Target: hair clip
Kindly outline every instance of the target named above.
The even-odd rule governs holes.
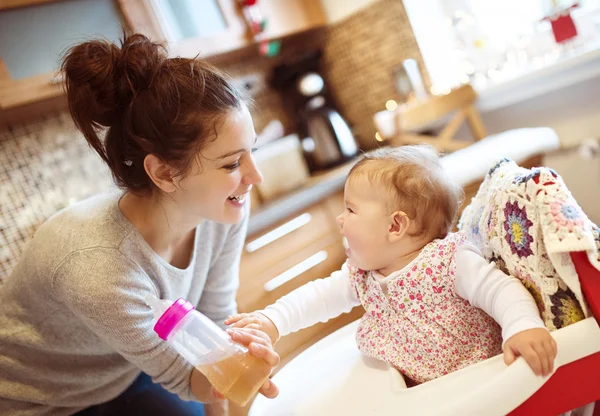
[[[132,160],[126,160],[123,162],[126,166],[131,167],[133,163],[133,161]]]

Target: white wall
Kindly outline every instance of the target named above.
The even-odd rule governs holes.
[[[577,202],[589,218],[597,224],[600,224],[600,188],[600,153],[588,156],[583,156],[576,147],[575,149],[564,150],[551,153],[544,158],[543,165],[553,168],[560,174]]]
[[[563,147],[571,147],[588,138],[600,138],[600,76],[551,92],[502,108],[487,112],[483,111],[482,116],[485,125],[489,133],[495,133],[514,128],[546,126],[553,128],[557,132]]]
[[[328,22],[333,23],[340,21],[363,8],[368,6],[378,0],[321,0],[324,9],[327,16]]]

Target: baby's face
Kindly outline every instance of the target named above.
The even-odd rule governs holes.
[[[366,178],[358,175],[345,182],[345,211],[337,217],[341,234],[346,237],[349,248],[346,253],[350,264],[364,270],[377,270],[387,267],[389,262],[390,243],[388,237],[390,226],[390,213],[386,211],[385,199],[388,193],[381,187],[375,186]]]

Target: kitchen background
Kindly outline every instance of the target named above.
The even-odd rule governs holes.
[[[280,54],[275,57],[260,56],[254,48],[231,56],[221,57],[217,65],[242,84],[249,83],[256,131],[260,132],[274,119],[282,123],[285,134],[293,133],[295,126],[294,115],[285,109],[280,92],[269,86],[268,79],[273,67],[311,50],[323,49],[323,70],[336,97],[339,109],[351,126],[362,148],[368,149],[376,146],[372,115],[381,109],[381,104],[393,96],[394,84],[392,69],[408,58],[414,58],[423,63],[402,2],[394,0],[380,0],[360,10],[361,4],[354,4],[353,14],[338,21],[283,40]],[[6,126],[0,130],[0,282],[7,277],[17,261],[26,241],[31,237],[38,225],[55,212],[69,204],[112,187],[111,175],[74,127],[68,113],[63,107],[59,112],[51,111],[28,123],[16,123],[5,120]],[[7,48],[12,34],[6,29],[0,29],[3,46]],[[337,18],[341,11],[336,8]]]
[[[232,48],[210,59],[247,88],[254,101],[253,112],[257,133],[274,124],[277,137],[298,133],[298,117],[284,100],[285,94],[269,82],[274,68],[314,51],[323,52],[319,70],[339,112],[349,125],[361,149],[374,149],[384,140],[373,120],[376,113],[393,110],[407,98],[406,92],[398,89],[397,71],[406,60],[415,59],[426,92],[440,95],[461,82],[470,82],[478,88],[484,121],[491,133],[517,127],[545,125],[555,127],[565,145],[563,151],[547,156],[547,164],[557,166],[590,216],[600,221],[598,198],[585,191],[592,185],[579,179],[584,175],[597,179],[600,172],[593,139],[600,137],[597,115],[600,108],[600,58],[595,47],[600,29],[597,17],[600,5],[596,0],[581,1],[576,23],[583,28],[577,41],[560,50],[551,45],[544,51],[554,56],[554,61],[546,60],[531,70],[546,70],[544,87],[527,94],[527,73],[522,66],[502,78],[495,76],[506,66],[482,46],[486,37],[468,25],[481,11],[474,1],[414,0],[294,0],[294,4],[320,16],[304,22],[299,29],[275,34],[269,38],[281,40],[272,56],[264,56],[256,43]],[[55,94],[47,99],[21,104],[17,93],[8,91],[18,83],[10,81],[9,58],[23,54],[28,45],[19,40],[19,30],[31,30],[32,25],[15,28],[15,15],[26,10],[39,22],[44,20],[44,8],[55,4],[91,4],[93,0],[1,0],[0,5],[0,58],[6,61],[4,67],[0,59],[0,283],[10,274],[27,242],[41,222],[58,210],[76,201],[112,187],[110,175],[73,126],[63,101]],[[267,16],[270,5],[280,14],[285,0],[257,1]],[[526,31],[505,41],[524,45],[536,37]],[[276,26],[278,19],[288,24],[295,16],[271,13],[269,24]],[[593,163],[586,163],[584,173],[578,146],[589,139],[585,152]],[[533,33],[545,42],[552,37],[547,27]],[[586,60],[565,65],[560,58],[587,56]],[[528,9],[528,25],[537,27],[536,14]],[[518,62],[533,62],[523,57],[518,51],[530,51],[524,47],[514,53]],[[551,2],[533,1],[541,11]],[[490,59],[481,61],[481,50]],[[131,13],[123,19],[131,25]],[[465,56],[475,56],[479,59],[465,60]],[[222,6],[226,0],[212,0]],[[518,2],[509,6],[519,9]],[[486,0],[490,5],[500,3]],[[3,102],[3,94],[10,98]]]
[[[550,152],[532,151],[530,144],[546,141],[544,149],[555,149],[554,132],[540,128],[527,144],[518,133],[505,142],[514,143],[509,150],[493,138],[473,153],[471,145],[455,160],[453,178],[468,176],[473,167],[482,171],[461,183],[467,195],[474,195],[488,167],[477,161],[513,154],[528,154],[520,163],[538,167],[539,163],[557,169],[589,218],[600,224],[600,117],[600,0],[266,0],[0,0],[0,291],[37,228],[55,212],[85,198],[114,187],[110,173],[75,128],[66,107],[60,76],[55,72],[60,56],[69,45],[99,36],[114,40],[121,36],[123,26],[166,44],[171,54],[206,57],[230,75],[253,98],[252,113],[261,146],[255,155],[266,181],[252,191],[252,214],[240,266],[240,284],[236,299],[241,313],[260,309],[307,282],[329,275],[347,260],[336,217],[343,208],[343,185],[346,174],[360,153],[383,145],[400,145],[409,134],[437,134],[448,121],[446,117],[413,130],[400,128],[413,108],[433,115],[438,109],[434,104],[472,87],[477,92],[476,111],[469,107],[453,107],[460,112],[480,113],[485,128],[490,135],[524,127],[551,127],[559,136],[561,147]],[[275,346],[283,365],[317,340],[359,318],[364,311],[359,306],[349,313],[282,338]],[[232,409],[232,416],[246,416],[247,409]],[[456,137],[470,137],[464,125],[456,133]]]

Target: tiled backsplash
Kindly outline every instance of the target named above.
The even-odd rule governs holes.
[[[362,148],[369,149],[376,147],[375,134],[376,130],[373,121],[374,114],[384,109],[386,101],[399,98],[394,86],[393,69],[401,65],[405,59],[412,58],[418,61],[425,84],[429,87],[429,81],[419,49],[402,2],[398,0],[379,0],[363,10],[336,24],[329,29],[325,46],[325,63],[327,74],[341,112],[352,126],[356,134],[360,136]]]
[[[81,135],[76,130],[68,114],[64,113],[24,126],[17,126],[0,132],[0,285],[16,264],[26,243],[40,224],[59,210],[73,202],[114,187],[110,174],[96,153],[90,149]]]

